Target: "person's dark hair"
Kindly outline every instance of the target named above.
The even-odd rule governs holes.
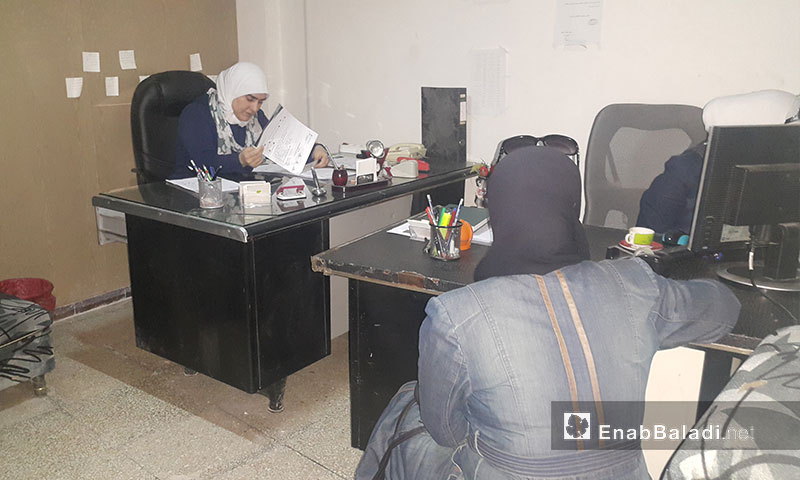
[[[565,155],[554,148],[530,146],[516,149],[499,162],[488,179],[487,192],[491,198],[489,205],[489,217],[493,232],[493,243],[488,253],[477,267],[474,276],[476,281],[495,276],[519,274],[544,274],[567,265],[578,263],[589,258],[588,244],[582,225],[579,220],[581,200],[581,181],[578,167]]]

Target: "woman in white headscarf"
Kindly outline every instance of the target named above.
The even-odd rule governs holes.
[[[704,142],[688,149],[679,155],[673,156],[666,162],[664,172],[658,175],[641,197],[639,214],[636,225],[653,229],[661,234],[668,232],[686,234],[690,232],[706,147]],[[796,122],[800,103],[800,96],[789,92],[777,90],[763,90],[748,93],[714,98],[703,107],[703,121],[707,130],[714,126],[753,125],[770,125]]]
[[[183,109],[179,118],[178,139],[176,150],[176,167],[172,175],[175,179],[193,175],[189,168],[192,159],[196,164],[216,168],[222,166],[224,173],[247,174],[263,162],[263,147],[255,147],[268,120],[261,108],[268,95],[268,91],[265,76],[261,69],[252,63],[240,62],[221,72],[217,80],[217,87],[213,88]],[[327,166],[329,159],[325,150],[321,145],[315,145],[308,160],[315,167]]]

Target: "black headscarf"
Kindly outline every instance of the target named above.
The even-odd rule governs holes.
[[[578,168],[566,155],[552,148],[531,146],[514,150],[499,162],[488,179],[487,190],[489,216],[493,234],[493,243],[487,255],[478,264],[474,276],[476,281],[495,276],[519,274],[544,274],[565,266],[589,259],[588,241],[579,219],[581,200],[581,180]]]

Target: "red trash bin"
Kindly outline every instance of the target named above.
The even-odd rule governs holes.
[[[52,294],[54,286],[51,282],[45,279],[37,278],[13,278],[0,281],[0,292],[17,297],[21,299],[31,301],[40,305],[49,311],[54,310],[56,305],[56,298]]]

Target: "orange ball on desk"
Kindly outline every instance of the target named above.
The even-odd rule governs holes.
[[[462,224],[460,235],[460,250],[464,251],[467,250],[471,247],[471,243],[473,236],[473,230],[471,225],[465,220],[461,220]]]

